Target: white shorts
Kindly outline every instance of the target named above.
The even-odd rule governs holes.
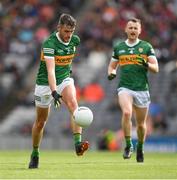
[[[145,108],[149,106],[150,102],[150,96],[149,91],[135,91],[122,87],[120,88],[118,88],[118,95],[119,95],[124,92],[125,92],[132,96],[133,98],[133,104],[138,107],[143,108]]]
[[[39,85],[36,84],[35,89],[34,95],[35,97],[35,105],[39,107],[43,107],[46,108],[50,106],[53,99],[52,95],[50,94],[52,93],[51,90],[49,86]],[[57,91],[60,95],[62,93],[63,89],[67,86],[71,84],[74,84],[74,80],[72,78],[68,77],[69,78],[64,79],[61,84],[60,83],[57,87]]]

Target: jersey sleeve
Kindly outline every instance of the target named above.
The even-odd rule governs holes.
[[[148,43],[147,47],[148,45],[147,56],[155,56],[155,52],[151,44]]]
[[[47,40],[43,43],[42,48],[43,53],[44,57],[44,58],[48,58],[53,59],[54,58],[55,50],[54,45],[50,39],[48,40]]]
[[[79,36],[75,35],[73,35],[72,40],[74,45],[77,46],[80,44],[80,40]]]
[[[119,54],[118,53],[118,47],[116,45],[113,49],[112,56],[112,61],[118,61]]]

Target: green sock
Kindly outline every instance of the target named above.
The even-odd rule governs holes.
[[[139,141],[138,141],[137,145],[137,149],[142,150],[144,149],[144,143]]]
[[[39,154],[39,147],[33,147],[32,156],[32,157],[37,156],[38,158]]]
[[[74,138],[74,142],[75,144],[79,144],[81,141],[81,134],[79,133],[75,133],[73,134]]]
[[[126,146],[127,147],[133,147],[133,145],[132,140],[130,136],[125,136]]]

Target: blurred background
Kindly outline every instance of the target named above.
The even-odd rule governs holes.
[[[121,112],[117,102],[116,91],[118,79],[111,81],[107,81],[107,69],[111,56],[114,43],[122,41],[126,38],[124,31],[126,20],[133,16],[141,19],[143,30],[140,38],[150,42],[154,47],[161,71],[157,74],[149,74],[150,89],[152,104],[151,102],[148,118],[148,127],[147,140],[145,145],[146,151],[162,151],[177,152],[177,42],[177,0],[93,0],[1,0],[0,3],[0,114],[0,149],[31,149],[31,130],[35,117],[34,97],[33,96],[35,83],[35,79],[40,60],[40,52],[41,44],[48,36],[51,32],[55,31],[61,13],[69,13],[77,19],[77,26],[76,33],[81,39],[81,44],[78,49],[78,55],[73,62],[73,76],[75,80],[78,101],[80,105],[87,106],[91,108],[94,114],[94,120],[91,126],[83,131],[83,138],[89,140],[91,144],[91,150],[105,150],[116,151],[122,149],[123,141],[123,134],[121,128]],[[57,110],[52,107],[50,117],[44,133],[44,138],[41,145],[43,149],[73,149],[73,139],[70,127],[69,113],[63,103],[61,110]],[[133,127],[133,138],[136,142],[136,131]],[[135,123],[133,119],[134,128]]]

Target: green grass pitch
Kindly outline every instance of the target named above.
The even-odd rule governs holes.
[[[73,151],[45,151],[41,150],[40,157],[40,165],[39,169],[28,169],[28,165],[29,161],[30,151],[0,151],[0,179],[177,179],[177,153],[145,153],[145,163],[137,163],[135,159],[135,153],[130,160],[124,160],[122,157],[122,153],[118,152],[106,152],[90,151],[86,153],[83,157],[77,157]]]

